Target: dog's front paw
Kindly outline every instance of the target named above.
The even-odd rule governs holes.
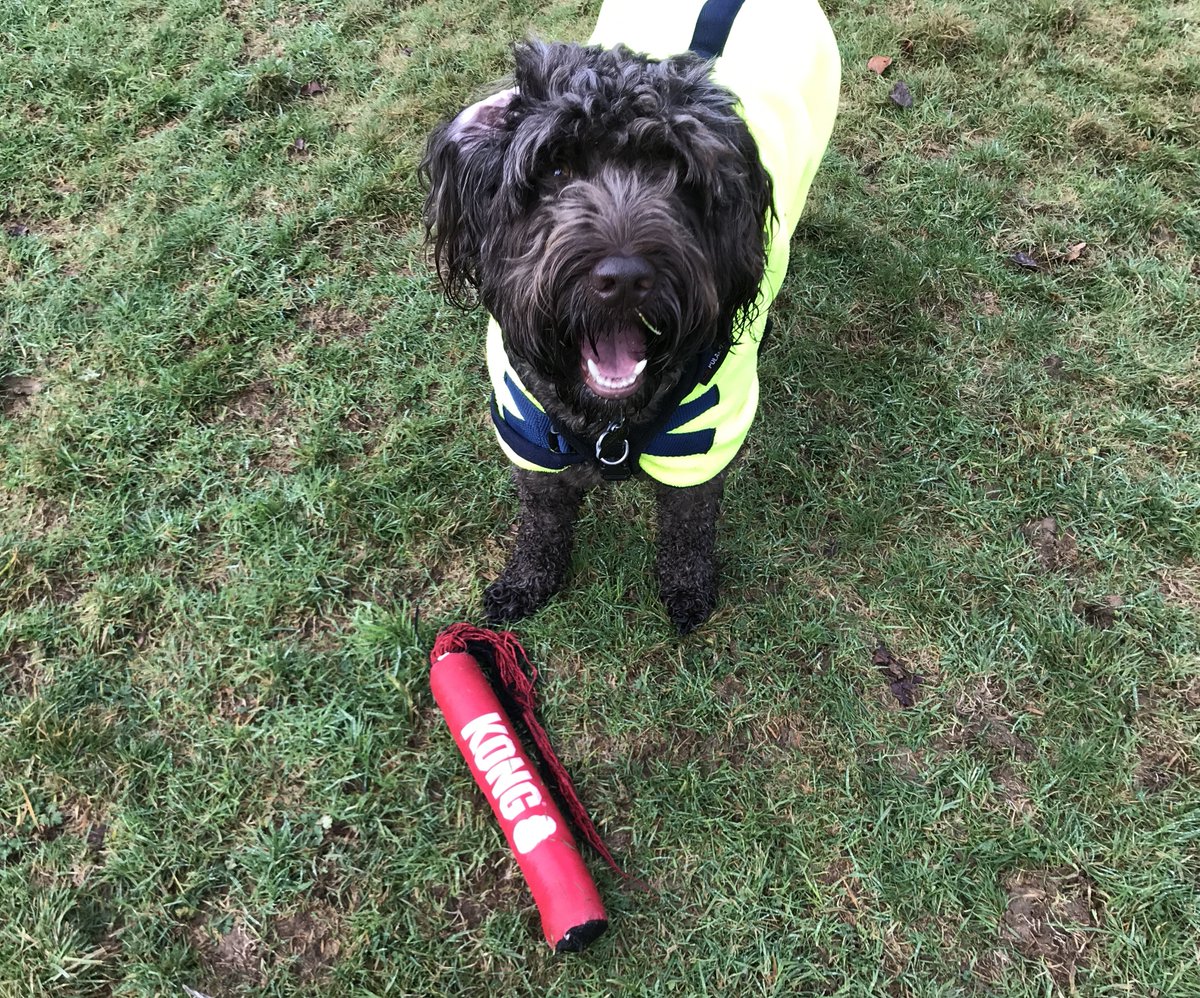
[[[664,585],[661,592],[661,597],[669,617],[676,630],[681,636],[688,634],[709,618],[715,609],[717,601],[717,588],[715,582],[706,585],[692,586],[682,586]]]
[[[486,588],[483,598],[483,608],[486,622],[491,625],[513,623],[533,614],[547,603],[556,590],[519,583],[503,574]]]

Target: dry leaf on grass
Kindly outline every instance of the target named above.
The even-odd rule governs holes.
[[[879,642],[872,656],[872,662],[884,675],[888,682],[890,691],[902,707],[913,707],[919,695],[919,687],[924,681],[924,676],[911,672],[903,660],[893,654],[887,646]]]
[[[893,61],[892,57],[884,55],[875,55],[870,58],[867,63],[867,69],[874,74],[881,76],[886,71]]]
[[[914,102],[912,95],[906,83],[902,81],[897,81],[889,94],[890,100],[898,106],[905,109],[911,108]]]
[[[1035,258],[1025,251],[1017,251],[1009,256],[1008,260],[1021,268],[1033,270],[1041,270],[1042,266]]]

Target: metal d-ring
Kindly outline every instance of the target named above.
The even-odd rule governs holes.
[[[623,428],[621,423],[613,423],[598,437],[595,448],[596,458],[600,464],[611,467],[621,465],[629,458],[631,450],[629,440],[624,438],[621,442],[624,446],[623,452],[619,458],[615,460],[606,459],[602,454],[603,445],[610,434]]]

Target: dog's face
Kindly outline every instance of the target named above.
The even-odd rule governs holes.
[[[702,350],[712,349],[754,309],[765,264],[765,226],[771,206],[770,182],[732,95],[709,80],[707,63],[689,55],[657,63],[627,51],[530,42],[516,48],[516,87],[468,109],[431,136],[422,170],[429,184],[425,223],[432,234],[437,268],[448,297],[461,303],[475,292],[504,330],[506,348],[523,375],[530,372],[575,411],[610,415],[643,407],[679,379]]]

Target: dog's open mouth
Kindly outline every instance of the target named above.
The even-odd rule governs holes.
[[[608,399],[620,399],[629,397],[641,387],[646,366],[646,340],[642,329],[632,325],[624,325],[613,329],[598,332],[584,337],[581,347],[582,373],[587,387],[597,396]]]

